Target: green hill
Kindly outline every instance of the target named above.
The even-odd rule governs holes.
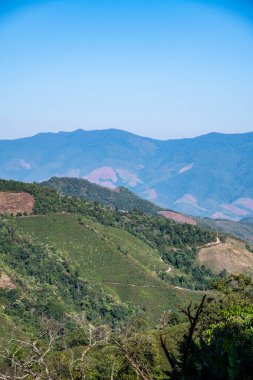
[[[64,177],[58,178],[54,177],[49,180],[40,183],[40,185],[51,189],[62,195],[79,197],[88,201],[96,202],[117,209],[130,211],[135,209],[150,214],[154,214],[161,209],[161,208],[150,202],[139,197],[125,187],[120,187],[116,189],[109,189],[90,182],[84,179]]]
[[[214,278],[211,272],[197,265],[197,251],[199,246],[214,241],[216,237],[216,233],[194,226],[177,224],[159,216],[151,216],[138,211],[123,212],[71,196],[62,196],[50,189],[33,184],[28,184],[12,181],[0,181],[0,191],[24,191],[32,194],[35,198],[34,216],[25,217],[17,219],[17,224],[24,232],[33,236],[38,241],[53,245],[58,249],[62,250],[68,259],[79,272],[81,277],[88,280],[95,285],[101,286],[120,301],[129,302],[146,310],[150,318],[156,321],[163,309],[184,301],[197,293],[175,288],[206,289],[210,280]]]
[[[160,260],[158,251],[152,248],[126,231],[113,227],[100,224],[87,217],[70,214],[57,214],[18,218],[17,222],[19,227],[25,232],[31,234],[37,241],[41,241],[59,248],[78,271],[81,277],[93,284],[103,288],[106,292],[111,294],[119,301],[136,305],[146,312],[153,322],[157,322],[164,309],[171,308],[175,309],[177,305],[184,303],[191,298],[196,298],[195,293],[184,289],[178,289],[173,285],[161,280],[156,273],[165,272],[169,266]],[[177,274],[173,269],[172,277]]]
[[[0,258],[0,291],[1,309],[0,318],[4,328],[4,333],[8,332],[14,325],[16,329],[32,335],[39,332],[43,317],[60,321],[67,330],[75,329],[75,315],[85,312],[86,319],[96,321],[103,321],[112,325],[123,320],[130,312],[128,308],[89,283],[79,277],[76,268],[67,257],[59,250],[46,243],[35,241],[27,234],[22,233],[17,227],[13,219],[0,217],[0,243],[1,247]]]
[[[17,217],[4,215],[0,217],[0,342],[0,371],[6,378],[53,379],[83,379],[98,380],[111,378],[135,380],[139,378],[166,380],[173,377],[174,368],[167,365],[165,356],[160,355],[161,344],[167,335],[170,339],[167,348],[176,354],[179,374],[181,370],[181,357],[187,337],[187,327],[191,332],[191,323],[195,323],[194,315],[199,309],[192,305],[186,307],[190,302],[204,302],[202,289],[208,290],[203,318],[194,329],[194,339],[190,338],[191,345],[189,355],[195,355],[191,363],[197,371],[206,365],[206,358],[199,355],[199,351],[213,353],[212,347],[206,346],[205,338],[209,332],[218,329],[218,339],[211,335],[211,343],[216,344],[220,351],[225,347],[227,326],[234,332],[240,331],[239,338],[233,336],[232,345],[241,342],[238,349],[231,351],[239,359],[241,347],[245,348],[245,356],[250,358],[252,337],[252,310],[249,297],[245,300],[238,294],[226,293],[224,285],[230,281],[236,285],[235,278],[247,288],[251,283],[250,279],[238,276],[230,278],[223,274],[218,290],[230,295],[225,299],[219,292],[209,291],[209,281],[220,279],[221,273],[215,267],[216,275],[200,262],[209,258],[209,251],[218,249],[221,243],[226,255],[226,243],[223,235],[197,226],[176,224],[162,217],[149,215],[136,210],[123,212],[116,209],[70,196],[63,196],[52,190],[38,185],[11,181],[0,181],[0,192],[27,192],[35,198],[33,215],[22,215],[22,211]],[[166,325],[161,325],[162,340],[158,340],[158,324],[162,314]],[[229,366],[226,356],[219,367]],[[208,362],[208,370],[213,369],[213,359]],[[235,326],[226,321],[230,315]],[[139,376],[140,371],[151,376]],[[163,310],[172,310],[167,315]]]

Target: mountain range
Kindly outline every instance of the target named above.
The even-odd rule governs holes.
[[[31,137],[14,140],[0,140],[0,177],[4,179],[12,179],[30,182],[46,180],[53,176],[63,177],[75,177],[87,179],[92,182],[114,189],[123,186],[162,207],[197,216],[221,219],[239,220],[244,218],[253,216],[253,133],[227,135],[218,133],[212,133],[194,138],[162,141],[135,135],[121,130],[109,129],[110,130],[91,131],[77,130],[73,132],[43,133]]]

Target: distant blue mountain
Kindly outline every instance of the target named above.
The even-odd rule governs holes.
[[[253,216],[253,133],[228,135],[216,133],[212,133],[195,138],[163,141],[142,137],[120,130],[108,129],[110,130],[92,131],[77,130],[73,132],[43,133],[31,137],[14,140],[0,140],[0,177],[6,179],[13,179],[25,181],[40,181],[48,179],[53,176],[60,176],[81,177],[110,188],[125,186],[139,195],[154,202],[163,207],[198,216],[211,216],[215,218],[228,218],[237,220]]]

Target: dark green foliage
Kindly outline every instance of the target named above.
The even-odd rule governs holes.
[[[194,371],[206,379],[223,380],[229,379],[234,380],[244,379],[248,380],[252,379],[253,367],[252,359],[253,355],[253,284],[251,279],[240,275],[235,275],[227,278],[216,284],[215,288],[221,292],[222,296],[210,303],[206,310],[201,322],[202,330],[202,334],[200,338],[196,343],[194,355]]]
[[[18,230],[14,218],[0,217],[0,270],[9,276],[15,288],[0,288],[1,318],[6,324],[11,323],[25,336],[26,342],[32,337],[38,338],[43,330],[44,319],[58,325],[57,342],[47,358],[51,379],[68,379],[70,371],[69,363],[71,358],[75,357],[88,347],[90,351],[87,361],[79,362],[75,368],[71,368],[72,378],[80,380],[85,366],[87,378],[96,379],[110,378],[113,369],[118,380],[137,380],[136,372],[141,379],[158,379],[164,380],[168,378],[159,367],[160,361],[155,339],[148,329],[138,322],[126,327],[126,321],[136,310],[118,302],[97,288],[80,278],[76,268],[62,252],[48,244],[38,242]],[[180,330],[175,306],[171,315],[172,328],[178,327],[182,334],[178,350],[173,358],[171,379],[188,380],[252,380],[253,336],[252,332],[253,320],[253,289],[251,279],[241,276],[228,276],[224,270],[220,275],[221,281],[213,287],[214,297],[203,298],[203,307],[198,315],[199,307],[189,306],[184,315],[188,318],[189,328]],[[158,216],[147,215],[137,210],[124,212],[72,197],[64,197],[51,190],[43,188],[35,184],[24,184],[11,181],[0,181],[0,191],[25,191],[36,196],[35,214],[47,214],[53,224],[57,213],[75,213],[76,226],[83,227],[88,220],[108,226],[112,226],[115,231],[125,230],[148,244],[158,256],[175,267],[178,274],[171,279],[169,273],[159,273],[164,280],[175,285],[202,289],[208,286],[208,280],[216,278],[205,267],[196,265],[196,257],[199,246],[216,240],[216,233],[194,226],[177,224]],[[83,318],[97,337],[96,326],[100,325],[104,331],[109,331],[108,336],[97,343],[94,351],[89,337],[81,328],[77,321]],[[132,254],[119,243],[116,251],[126,259]],[[0,359],[0,371],[9,371],[11,360]],[[43,335],[38,344],[43,347],[47,342],[47,338]],[[20,352],[21,358],[29,354],[26,346]],[[26,217],[18,221],[28,221],[33,218]],[[40,371],[39,367],[35,365],[33,371]],[[20,376],[25,375],[20,368]],[[173,359],[176,364],[173,368]]]
[[[163,332],[161,334],[161,343],[172,368],[171,374],[173,379],[186,380],[200,380],[204,379],[209,380],[252,380],[253,364],[252,360],[253,354],[253,284],[251,279],[240,275],[232,275],[215,284],[214,288],[219,291],[215,299],[208,298],[204,296],[202,302],[194,308],[190,306],[182,312],[188,317],[189,326],[188,330],[183,336],[178,347],[178,354],[176,357],[166,344],[165,336]]]
[[[54,177],[49,180],[41,183],[40,184],[41,186],[49,188],[56,191],[61,195],[72,196],[101,204],[121,210],[128,210],[128,211],[136,209],[144,213],[153,214],[157,213],[161,208],[150,202],[139,197],[126,188],[120,186],[117,190],[113,190],[91,183],[86,180],[78,178],[60,177],[62,178]]]
[[[177,276],[171,280],[173,284],[182,287],[193,287],[197,290],[207,290],[210,286],[210,281],[214,281],[218,279],[218,276],[214,275],[214,273],[203,265],[197,265],[197,251],[196,246],[192,248],[186,248],[174,250],[166,251],[162,254],[163,259],[169,263],[171,263],[174,267],[178,269],[182,272],[186,274],[186,276]],[[167,281],[170,280],[168,276]]]

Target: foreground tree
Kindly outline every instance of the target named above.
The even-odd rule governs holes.
[[[168,333],[166,330],[166,320],[164,315],[161,325],[160,334],[160,340],[162,348],[171,367],[170,375],[172,379],[189,380],[197,379],[214,380],[251,380],[253,371],[253,285],[251,279],[241,275],[233,275],[228,278],[222,280],[214,286],[220,295],[215,299],[209,299],[204,295],[199,305],[195,306],[189,305],[187,309],[182,311],[187,316],[189,327],[178,345],[178,355],[173,354],[167,341]]]

